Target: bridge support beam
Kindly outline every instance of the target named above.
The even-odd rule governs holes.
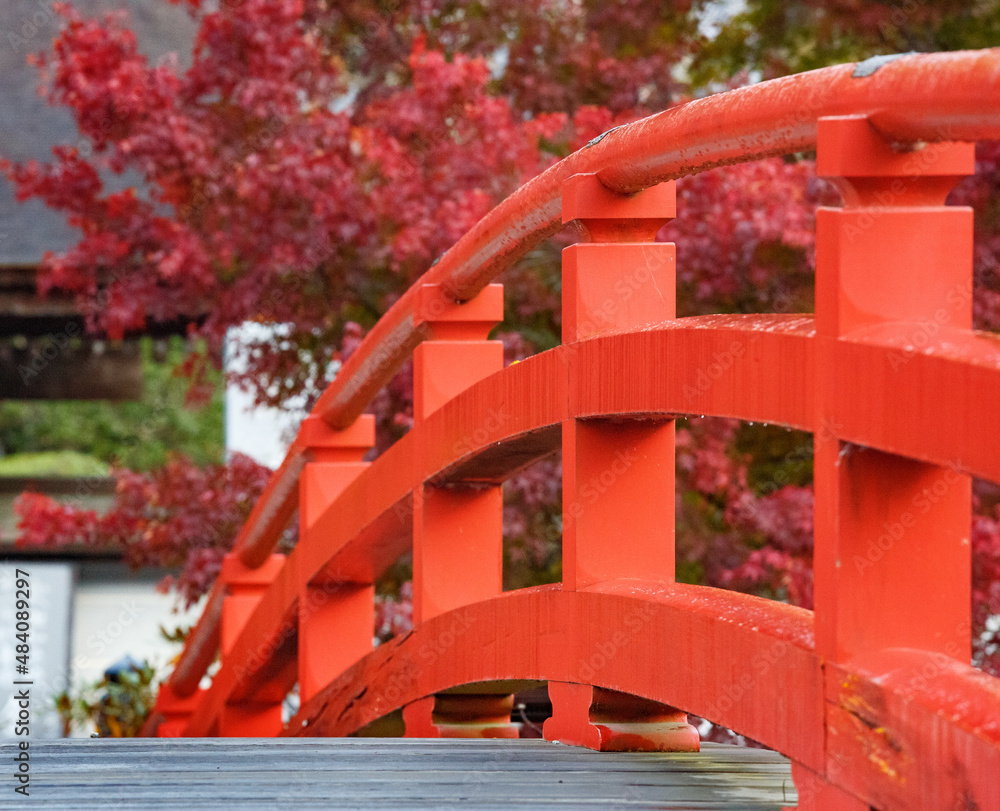
[[[687,713],[657,702],[612,690],[578,684],[550,682],[548,688],[554,715],[545,721],[543,732],[546,739],[603,751],[646,751],[685,752],[698,751],[700,742],[698,730],[687,722]]]
[[[815,614],[817,654],[829,662],[858,668],[887,648],[910,648],[941,654],[968,664],[970,653],[970,478],[954,470],[847,443],[839,435],[841,420],[866,393],[865,368],[850,370],[856,385],[847,390],[836,385],[837,343],[874,331],[900,347],[899,366],[907,364],[906,350],[942,330],[971,328],[972,262],[972,210],[944,205],[946,195],[959,178],[974,171],[974,144],[933,143],[905,152],[895,151],[862,115],[818,120],[817,172],[834,180],[844,199],[844,208],[818,211],[816,279],[817,379],[815,450]],[[807,781],[818,786],[826,779],[862,796],[885,775],[868,773],[878,767],[863,752],[867,735],[858,723],[856,706],[837,706],[842,697],[827,695],[826,774]],[[865,718],[889,741],[896,735],[890,718]],[[804,808],[856,808],[848,800],[834,804],[815,801]],[[956,430],[942,423],[940,431]]]
[[[519,738],[520,725],[510,721],[514,695],[474,694],[453,692],[432,695],[412,703],[404,708],[403,715],[407,737],[446,738]]]
[[[322,579],[301,586],[298,605],[298,673],[300,700],[306,702],[329,682],[372,650],[374,631],[374,583],[346,583]],[[315,522],[357,476],[369,466],[362,458],[376,444],[374,415],[362,415],[349,427],[340,431],[329,428],[319,417],[311,416],[304,421],[300,436],[308,444],[310,460],[301,473],[299,496],[300,543],[318,543],[313,539]]]
[[[674,421],[624,414],[621,419],[574,418],[563,423],[563,589],[572,591],[599,588],[602,582],[625,579],[673,582],[675,570],[674,523]],[[563,251],[563,344],[568,345],[592,337],[676,318],[676,265],[674,244],[654,242],[657,231],[676,214],[676,189],[672,181],[628,197],[611,192],[593,175],[576,175],[563,184],[563,222],[574,223],[588,242],[574,245]],[[698,750],[698,734],[680,710],[580,684],[549,682],[553,714],[544,727],[545,738],[600,749],[689,751]],[[577,373],[570,399],[594,398],[602,382]]]
[[[500,595],[503,585],[503,506],[501,486],[471,482],[439,487],[425,483],[414,493],[413,540],[414,624],[423,622],[455,608]],[[470,301],[456,304],[441,286],[424,285],[414,320],[427,326],[431,336],[414,350],[414,424],[422,423],[449,400],[487,376],[503,369],[503,343],[486,340],[490,330],[503,319],[503,285],[489,285]],[[509,721],[512,696],[446,696],[429,696],[404,708],[407,737],[518,737],[519,727]],[[456,437],[454,441],[468,444],[467,438]]]
[[[227,594],[223,604],[221,630],[221,651],[223,658],[230,652],[266,591],[279,573],[285,562],[285,555],[273,554],[260,568],[252,569],[245,566],[234,553],[225,555],[220,578],[227,585]],[[220,737],[269,737],[277,735],[282,730],[282,700],[270,700],[262,702],[227,704],[221,715],[218,733]]]

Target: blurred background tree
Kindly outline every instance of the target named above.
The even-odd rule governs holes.
[[[53,401],[0,402],[0,475],[106,475],[110,464],[146,472],[165,465],[170,454],[182,454],[198,465],[222,463],[224,454],[222,373],[210,371],[207,402],[188,403],[188,380],[176,373],[190,350],[186,342],[176,337],[156,347],[150,337],[141,340],[144,391],[141,401],[114,403],[98,401],[65,402]]]

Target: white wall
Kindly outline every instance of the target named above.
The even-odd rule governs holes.
[[[79,582],[74,592],[71,657],[71,681],[77,686],[99,680],[107,668],[127,655],[138,661],[148,660],[159,673],[180,650],[179,645],[167,642],[159,631],[161,625],[172,632],[176,626],[192,625],[200,615],[201,604],[181,613],[172,613],[176,597],[155,592],[152,581],[138,580],[113,581],[97,580]]]
[[[304,415],[281,410],[254,406],[252,396],[235,386],[227,385],[225,400],[225,438],[227,453],[240,452],[273,469],[277,468],[284,458],[288,445]],[[246,368],[240,356],[240,347],[247,341],[265,339],[280,340],[280,328],[273,326],[248,322],[237,328],[230,329],[227,338],[225,367],[227,372],[239,372]]]
[[[54,708],[53,697],[66,689],[73,568],[69,563],[26,562],[0,562],[0,738],[15,738],[15,725],[20,709],[15,699],[16,691],[25,689],[29,691],[29,739],[61,737],[61,723]],[[16,645],[21,644],[15,637],[17,629],[17,569],[28,572],[28,646],[27,674],[17,674]],[[29,685],[13,685],[15,680],[33,682]]]

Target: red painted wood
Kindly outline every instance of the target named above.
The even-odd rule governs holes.
[[[510,694],[494,695],[443,693],[416,700],[404,707],[402,713],[407,737],[434,738],[498,738],[515,739],[520,737],[519,724],[510,722],[514,696]]]
[[[423,498],[414,514],[414,615],[417,623],[454,608],[499,594],[502,590],[502,495],[498,486],[483,489],[462,487],[456,488],[424,488]]]
[[[503,502],[500,484],[435,486],[420,476],[414,483],[412,498],[413,610],[415,625],[452,609],[499,595],[502,590],[503,560]],[[432,337],[414,351],[414,430],[420,433],[425,420],[460,393],[504,367],[502,342],[486,340],[488,333],[503,317],[503,286],[491,284],[470,300],[460,304],[447,303],[439,286],[423,286],[415,318],[427,322]],[[452,699],[454,712],[448,722],[438,723],[436,705],[445,699],[431,697],[403,711],[407,737],[442,736],[518,737],[516,728],[510,725],[509,706],[504,717],[484,717],[477,706],[462,706],[458,699]]]
[[[201,695],[197,693],[187,696],[180,696],[173,691],[168,683],[163,683],[159,688],[155,705],[151,713],[152,717],[157,717],[156,729],[150,731],[150,735],[163,738],[183,736],[192,715],[196,710],[201,699]]]
[[[674,527],[674,421],[641,414],[623,420],[566,419],[562,424],[563,517],[563,589],[578,590],[622,577],[673,582],[675,566]],[[676,213],[676,188],[672,182],[625,197],[611,192],[593,175],[572,176],[563,187],[563,222],[576,222],[590,243],[571,246],[563,251],[562,322],[564,344],[617,331],[633,331],[676,318],[676,269],[674,245],[652,243],[659,228]],[[658,751],[697,751],[699,737],[682,712],[662,706],[657,716],[641,719],[627,702],[606,700],[600,724],[594,716],[597,699],[591,686],[550,682],[549,694],[554,713],[543,729],[546,739],[604,750],[630,747]],[[571,376],[567,389],[572,404],[578,389],[590,390],[595,382],[582,375]]]
[[[802,401],[811,404],[811,319],[783,316],[719,316],[685,320],[659,329],[583,342],[567,364],[563,359],[566,347],[531,358],[479,383],[450,402],[425,423],[424,461],[413,463],[414,435],[406,436],[342,493],[340,503],[318,519],[317,531],[326,539],[322,545],[300,545],[293,554],[306,578],[316,578],[328,567],[334,578],[362,581],[372,578],[409,549],[412,512],[408,497],[416,478],[439,475],[461,459],[468,460],[506,440],[530,434],[533,429],[558,423],[568,415],[565,391],[567,369],[600,367],[605,386],[581,393],[575,406],[584,414],[652,412],[714,413],[809,428]],[[933,390],[941,390],[966,368],[963,353],[948,361],[933,347],[912,356],[904,369],[912,388],[902,387],[900,396],[915,392],[920,377]],[[989,366],[987,348],[996,343],[983,337],[977,376],[966,384],[1000,385],[997,355]],[[895,435],[891,420],[860,426],[853,438],[875,447]],[[980,413],[978,424],[986,428],[991,411],[988,403],[970,403],[970,420]],[[971,437],[956,452],[984,454],[982,440]],[[933,402],[919,424],[932,428],[937,417]],[[839,347],[846,352],[858,352],[856,343]],[[648,368],[665,370],[651,381]],[[873,360],[881,353],[861,346]],[[913,451],[918,443],[911,438],[908,448]],[[698,376],[706,367],[714,374]],[[741,391],[745,404],[738,408]]]
[[[429,339],[433,341],[484,341],[492,328],[503,319],[503,287],[499,284],[488,285],[468,300],[457,302],[441,284],[424,284],[419,286],[414,315],[414,325],[418,328],[426,324]]]
[[[862,77],[846,66],[766,83],[684,105],[608,134],[531,182],[482,221],[382,318],[324,395],[244,528],[158,707],[161,735],[276,734],[281,700],[297,680],[306,704],[285,734],[349,734],[401,708],[409,735],[512,735],[510,693],[516,680],[548,681],[554,710],[545,736],[598,749],[696,747],[684,714],[695,711],[790,755],[804,808],[1000,808],[1000,682],[969,668],[969,472],[1000,482],[994,403],[1000,399],[1000,344],[971,330],[971,211],[943,206],[948,189],[973,167],[973,145],[947,142],[1000,136],[1000,52],[901,57]],[[710,413],[813,430],[816,444],[816,614],[728,592],[673,584],[673,416]],[[820,172],[836,181],[846,205],[818,216],[816,315],[674,318],[674,246],[645,242],[674,211],[673,178],[718,164],[815,146]],[[502,480],[562,445],[564,468],[564,584],[500,594]],[[487,283],[563,219],[592,241],[564,252],[564,345],[504,370],[498,344],[484,340],[502,314],[502,290]],[[360,459],[371,443],[371,418],[354,421],[374,392],[414,353],[415,429],[368,467]],[[414,552],[417,625],[412,633],[370,651],[373,582],[399,555]],[[267,556],[299,502],[302,539],[283,567]],[[225,655],[209,690],[193,693],[219,645]]]
[[[967,808],[986,809],[1000,808],[1000,688],[999,680],[954,659],[950,654],[896,648],[871,657],[868,667],[859,672],[839,666],[828,666],[826,677],[828,740],[827,773],[836,782],[876,808],[935,809]]]
[[[303,443],[296,438],[279,468],[271,477],[237,538],[234,549],[244,564],[252,568],[262,565],[275,546],[298,505],[298,486],[300,473],[308,460]]]
[[[272,555],[265,566],[255,569],[246,568],[235,555],[229,554],[224,558],[220,578],[226,584],[228,593],[223,605],[221,647],[224,653],[230,650],[252,615],[254,608],[282,570],[286,556],[278,554]]]
[[[262,599],[283,568],[286,558],[282,555],[272,555],[264,566],[257,569],[246,568],[235,554],[229,554],[224,559],[219,579],[227,585],[228,593],[223,602],[221,628],[221,649],[223,656],[231,652],[237,640],[246,627]],[[281,704],[284,696],[273,696],[270,700],[259,698],[249,701],[227,703],[219,719],[218,734],[227,737],[265,737],[275,735],[282,727]]]
[[[414,433],[409,433],[374,461],[369,469],[344,490],[337,503],[317,519],[315,530],[318,536],[324,538],[324,544],[298,546],[293,552],[301,578],[361,582],[370,582],[412,547],[413,493],[420,475],[414,461],[416,443]]]
[[[856,662],[887,647],[910,647],[951,653],[966,661],[970,654],[970,478],[949,469],[842,442],[838,434],[837,413],[826,408],[833,401],[847,410],[868,392],[836,392],[834,378],[821,373],[828,367],[819,362],[817,380],[817,423],[824,427],[815,434],[816,523],[814,564],[818,653],[839,663]],[[971,210],[937,206],[960,171],[972,170],[972,145],[935,145],[904,157],[895,152],[862,116],[819,120],[819,170],[833,174],[848,203],[844,210],[820,209],[817,220],[817,339],[820,358],[835,356],[837,339],[867,326],[892,324],[899,335],[941,310],[947,322],[968,329],[971,325],[971,301],[957,293],[972,287]],[[912,190],[927,176],[946,183],[931,200]]]
[[[882,133],[900,142],[994,139],[1000,130],[1000,51],[980,51],[909,55],[885,64],[867,78],[853,78],[854,65],[842,65],[762,83],[697,100],[622,127],[557,164],[505,200],[455,244],[421,279],[422,283],[440,284],[458,300],[469,299],[537,244],[560,228],[562,184],[573,175],[595,173],[610,190],[626,194],[716,166],[813,149],[816,143],[816,121],[821,117],[871,112],[872,123]],[[315,412],[336,427],[351,423],[426,335],[412,321],[417,287],[413,288],[381,319],[318,402]]]
[[[676,189],[673,181],[650,187],[632,195],[621,195],[604,186],[595,173],[573,175],[563,183],[561,191],[561,211],[563,224],[572,223],[585,239],[592,243],[652,243],[661,227],[676,216]]]
[[[671,243],[650,243],[619,244],[583,243],[565,248],[562,255],[562,339],[564,344],[615,331],[625,331],[649,324],[665,322],[675,317],[676,279],[675,246]]]
[[[661,419],[581,420],[571,417],[562,422],[563,478],[563,587],[574,591],[602,581],[625,577],[674,580],[674,522],[672,494],[674,490],[674,433],[672,421]],[[564,345],[617,331],[630,331],[676,318],[676,274],[674,245],[651,243],[660,227],[676,214],[676,188],[671,182],[629,197],[613,194],[592,174],[571,177],[563,187],[563,222],[580,222],[584,235],[596,242],[570,246],[563,251],[562,322]],[[572,403],[578,389],[590,390],[601,383],[585,375],[571,375],[567,388]]]
[[[822,677],[812,647],[811,615],[808,611],[746,595],[693,586],[625,581],[605,585],[601,591],[565,592],[554,586],[520,590],[446,613],[418,626],[411,634],[383,644],[318,695],[290,722],[287,734],[343,736],[415,700],[465,684],[519,678],[588,684],[640,696],[712,718],[819,769],[823,762],[822,740],[803,731],[822,721]]]
[[[287,694],[297,679],[297,674],[284,666],[296,663],[295,647],[289,643],[296,639],[299,616],[299,569],[296,549],[288,556],[288,564],[281,569],[271,587],[260,599],[251,622],[236,639],[194,713],[186,730],[186,736],[197,737],[216,735],[220,720],[228,703],[250,702],[258,691],[266,690],[273,697],[274,693]],[[285,676],[285,681],[276,690],[272,675],[275,671]]]
[[[373,584],[329,583],[321,585],[305,587],[299,598],[299,626],[297,640],[297,671],[300,700],[308,700],[338,675],[370,652],[375,633],[374,612],[375,588]]]
[[[699,732],[687,721],[687,714],[670,706],[618,692],[583,684],[549,681],[548,692],[553,708],[553,715],[544,722],[544,736],[547,740],[604,751],[697,752],[700,748]]]
[[[823,777],[808,769],[801,764],[793,761],[792,766],[792,776],[796,787],[798,803],[795,807],[801,811],[870,811],[869,804],[829,782]]]
[[[610,579],[631,578],[669,582],[674,580],[674,430],[673,421],[647,420],[606,421],[573,419],[563,423],[563,585],[568,590],[579,590]]]
[[[222,737],[273,737],[278,735],[283,727],[281,701],[256,704],[230,704],[223,707],[217,734]]]
[[[459,459],[490,450],[499,441],[540,427],[568,416],[566,398],[553,402],[545,399],[553,377],[562,374],[564,380],[577,366],[562,359],[565,348],[526,360],[480,382],[445,405],[420,428],[427,440],[416,443],[416,431],[404,437],[343,491],[336,503],[317,519],[312,531],[318,541],[297,546],[253,622],[255,634],[231,657],[242,673],[236,674],[227,663],[217,675],[211,691],[217,706],[263,664],[262,652],[275,650],[305,582],[370,582],[409,549],[413,513],[410,494],[416,483],[446,469]],[[781,348],[790,347],[798,359],[797,347],[809,333],[808,323],[793,318],[725,320],[718,336],[710,329],[719,319],[694,319],[690,329],[675,329],[598,339],[583,343],[587,353],[606,345],[610,356],[629,358],[625,366],[616,361],[615,370],[624,371],[626,380],[642,379],[648,363],[690,357],[692,385],[698,385],[697,364],[730,350],[735,339]],[[606,390],[618,399],[600,403],[612,412],[677,411],[684,397],[684,374],[670,386],[657,386],[651,391],[616,385]],[[720,394],[725,402],[736,402],[730,388],[748,386],[753,378],[768,384],[767,369],[733,368],[697,396],[704,400]],[[695,352],[687,353],[676,339],[688,333],[695,339]],[[755,419],[764,415],[778,422],[782,411],[764,412],[750,412]],[[207,729],[214,712],[205,709],[199,729]],[[775,401],[774,408],[789,408],[790,399]],[[430,456],[422,463],[415,447]],[[475,420],[482,414],[493,415],[483,422]],[[632,345],[635,338],[641,339],[639,349]],[[791,331],[787,336],[775,326]],[[735,322],[745,329],[734,329]]]
[[[497,414],[497,403],[510,403],[515,389],[525,386],[520,398],[526,405],[524,410],[549,422],[562,416],[565,412],[547,410],[541,393],[551,389],[546,372],[567,368],[556,352],[532,358],[480,383],[444,407],[423,428],[442,437],[428,442],[433,454],[421,474],[399,461],[412,456],[412,436],[407,437],[375,463],[373,470],[345,490],[339,509],[332,509],[321,519],[326,543],[321,546],[299,546],[292,559],[309,561],[302,576],[315,577],[330,561],[345,560],[339,567],[350,568],[374,557],[388,564],[408,548],[408,520],[412,517],[406,499],[414,477],[445,469],[455,456],[468,457],[472,449],[483,451],[502,439],[528,429],[530,423],[522,412],[507,420],[500,417],[473,429],[475,414],[483,412]],[[617,380],[637,380],[652,361],[689,355],[674,339],[683,335],[692,336],[697,359],[707,361],[715,356],[714,345],[719,352],[731,347],[734,336],[747,340],[748,359],[754,359],[758,348],[792,352],[792,358],[809,357],[799,353],[799,345],[808,349],[809,323],[783,317],[760,330],[761,320],[750,318],[739,320],[728,318],[695,319],[693,325],[589,341],[575,354],[599,361],[602,346],[608,357],[627,358],[628,363],[613,366]],[[578,406],[623,411],[678,408],[684,401],[683,385],[698,385],[695,377],[685,384],[683,375],[670,387],[661,379],[652,387],[609,386],[594,407],[586,400]],[[703,402],[714,395],[720,405],[735,401],[735,393],[726,390],[743,386],[752,402],[752,379],[738,363],[728,369],[698,396]],[[760,385],[779,394],[775,407],[790,408],[795,390],[802,392],[808,382],[797,375],[791,377],[797,389],[772,383],[765,368],[758,367]],[[464,425],[468,427],[468,444],[443,441]],[[762,415],[760,407],[749,415],[778,421],[780,411]],[[399,527],[392,531],[364,531],[379,524],[384,528]],[[720,335],[708,329],[709,325],[723,324]],[[792,334],[775,333],[775,322]],[[540,393],[532,384],[546,382]],[[736,322],[744,326],[744,331],[733,328]],[[621,392],[612,399],[610,392]],[[773,353],[760,351],[763,357]]]
[[[907,56],[885,65],[863,80],[852,78],[852,65],[833,67],[801,77],[790,77],[707,98],[626,127],[559,165],[507,201],[448,253],[424,280],[469,297],[558,225],[558,198],[565,178],[600,167],[600,180],[611,189],[627,193],[663,180],[722,164],[814,147],[817,117],[855,113],[860,109],[874,110],[870,118],[879,131],[900,142],[990,138],[997,128],[997,111],[988,103],[998,96],[990,90],[996,80],[996,51]],[[381,321],[322,400],[319,411],[337,425],[348,425],[372,396],[427,333],[412,321],[413,298],[407,296]],[[256,506],[237,545],[247,565],[260,565],[295,507],[293,492],[301,449],[293,446],[285,463]],[[501,240],[498,222],[511,221]],[[774,126],[792,120],[794,128]],[[183,661],[178,673],[189,670]]]
[[[305,579],[298,584],[297,674],[300,700],[307,700],[336,676],[371,651],[375,631],[374,606],[375,588],[372,580],[359,582],[322,579],[318,582]],[[316,520],[333,505],[346,487],[367,469],[369,463],[361,461],[375,443],[375,421],[373,415],[362,415],[349,427],[338,432],[315,417],[306,418],[299,436],[311,460],[302,471],[299,488],[299,543],[306,546],[323,545],[325,538],[315,533]]]
[[[831,397],[830,406],[831,419],[844,439],[962,471],[992,481],[1000,481],[1000,437],[996,434],[996,404],[1000,399],[1000,341],[995,334],[966,331],[945,327],[937,328],[934,321],[926,321],[901,334],[896,324],[860,330],[839,341],[829,365]],[[869,393],[863,400],[852,394],[860,389]]]
[[[421,622],[453,608],[498,594],[502,589],[502,498],[500,486],[472,487],[439,487],[424,484],[424,477],[414,482],[413,519],[414,622]],[[414,352],[414,419],[416,432],[427,417],[472,385],[503,368],[503,347],[499,341],[485,341],[488,331],[503,318],[502,286],[492,285],[465,304],[443,304],[439,287],[423,287],[417,315],[428,323],[435,340],[426,341]]]
[[[207,596],[204,610],[188,636],[180,658],[169,681],[170,688],[178,697],[187,697],[193,695],[206,671],[215,659],[220,647],[222,606],[225,598],[225,584],[217,580]]]

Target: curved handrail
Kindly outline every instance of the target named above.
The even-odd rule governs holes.
[[[417,292],[423,284],[438,284],[457,301],[469,300],[507,268],[560,227],[560,195],[563,182],[574,174],[593,173],[611,190],[626,193],[718,166],[806,150],[815,146],[818,118],[833,115],[865,115],[888,139],[901,143],[993,139],[1000,131],[1000,49],[939,54],[907,55],[868,66],[847,64],[787,77],[693,101],[604,134],[520,188],[473,227],[381,318],[318,401],[313,413],[335,428],[344,428],[355,419],[427,335],[427,326],[413,318]],[[298,438],[251,512],[234,548],[243,563],[253,569],[264,562],[294,511],[299,473],[309,457],[308,447]],[[218,646],[219,611],[206,611],[191,635],[170,682],[177,694],[191,694]],[[208,601],[217,607],[225,586],[216,585]]]
[[[812,149],[816,140],[816,119],[829,115],[864,114],[888,139],[900,142],[972,141],[996,137],[1000,123],[1000,48],[990,50],[902,56],[869,74],[851,63],[768,81],[686,103],[608,132],[525,184],[478,222],[382,317],[317,402],[313,411],[334,428],[347,427],[389,380],[424,334],[413,322],[414,299],[421,284],[440,284],[458,301],[469,300],[511,264],[560,228],[561,185],[574,174],[593,173],[612,191],[631,194],[661,182],[721,166]]]
[[[869,73],[850,63],[774,80],[699,99],[610,131],[525,184],[490,212],[441,257],[379,320],[318,400],[313,412],[334,428],[344,428],[357,417],[426,336],[426,325],[413,321],[416,292],[422,284],[439,284],[458,301],[470,299],[531,249],[560,229],[561,184],[573,174],[594,173],[611,190],[627,193],[715,167],[812,149],[815,145],[817,118],[830,115],[864,114],[887,136],[902,143],[985,139],[995,137],[1000,127],[1000,50],[904,55]],[[259,565],[269,552],[273,525],[263,509],[252,513],[236,547],[246,565]],[[293,446],[288,459],[298,456],[303,449]]]

